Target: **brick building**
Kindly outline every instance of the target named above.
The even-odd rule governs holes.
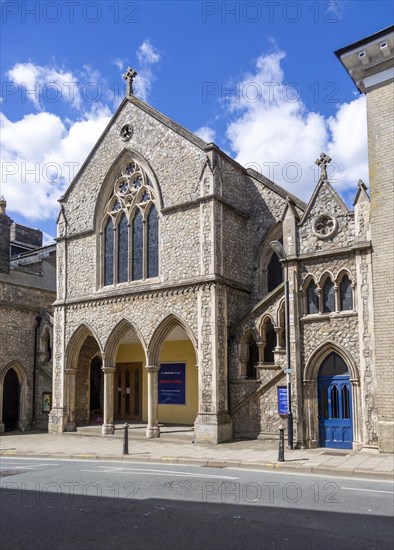
[[[56,245],[42,246],[42,232],[14,223],[6,213],[6,202],[2,196],[0,202],[0,432],[7,430],[35,428],[47,428],[49,411],[51,404],[52,380],[53,311],[52,306],[56,296]]]
[[[212,143],[206,143],[132,95],[133,70],[124,75],[129,85],[126,96],[61,201],[57,243],[57,297],[54,307],[53,402],[48,429],[56,434],[92,422],[101,422],[103,434],[113,433],[115,421],[139,421],[147,423],[147,437],[160,437],[160,423],[194,424],[196,442],[220,443],[234,437],[275,438],[291,403],[295,445],[299,447],[377,448],[382,451],[393,451],[393,361],[389,346],[393,339],[393,318],[390,305],[393,298],[393,63],[394,39],[392,27],[336,52],[361,92],[367,95],[371,197],[363,181],[355,182],[354,210],[347,207],[327,179],[328,156],[321,154],[317,161],[322,174],[308,205],[255,171],[241,166]]]

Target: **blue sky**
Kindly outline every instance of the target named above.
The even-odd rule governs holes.
[[[208,141],[213,141],[242,164],[256,168],[305,200],[311,195],[317,176],[313,163],[323,149],[333,157],[332,182],[350,204],[359,177],[368,183],[365,102],[332,52],[393,24],[393,3],[389,1],[216,2],[84,1],[19,2],[3,0],[1,4],[2,16],[1,72],[2,82],[2,193],[8,201],[7,212],[15,221],[43,229],[47,239],[56,234],[55,223],[59,198],[66,188],[73,173],[81,164],[97,140],[124,93],[123,71],[131,64],[138,72],[136,94],[160,111]]]

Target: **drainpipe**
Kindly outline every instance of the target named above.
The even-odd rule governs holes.
[[[32,424],[35,419],[36,387],[36,377],[37,359],[38,349],[37,351],[38,339],[38,333],[42,318],[40,315],[37,315],[35,320],[36,320],[34,339],[34,348],[33,371],[33,385],[32,406],[33,410],[32,411]]]

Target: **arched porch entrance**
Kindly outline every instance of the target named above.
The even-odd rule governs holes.
[[[145,369],[146,361],[145,344],[142,336],[137,328],[124,318],[112,331],[109,337],[105,348],[104,387],[104,420],[102,430],[103,434],[113,434],[115,422],[136,421],[144,421],[144,405],[146,389],[146,376]]]
[[[147,416],[148,423],[147,430],[147,437],[160,437],[159,423],[193,426],[198,413],[198,383],[197,356],[196,352],[197,346],[194,334],[185,322],[176,316],[171,314],[160,323],[153,336],[149,348],[149,364],[146,369],[148,373]]]
[[[99,371],[102,359],[101,350],[97,339],[89,328],[85,325],[81,325],[75,332],[71,338],[67,347],[66,354],[65,385],[67,424],[66,431],[74,431],[77,426],[89,424],[101,411],[103,401],[103,397],[100,388],[94,387],[97,382],[100,383],[101,376]],[[92,397],[96,401],[92,404]],[[92,377],[93,379],[93,392],[92,389]]]

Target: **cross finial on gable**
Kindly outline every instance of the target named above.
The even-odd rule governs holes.
[[[320,178],[321,179],[327,179],[327,167],[328,163],[332,160],[329,156],[322,152],[319,157],[315,162],[315,164],[319,166],[321,171]]]
[[[127,97],[132,95],[134,94],[133,89],[133,81],[137,73],[135,70],[130,67],[129,66],[127,70],[123,75],[123,79],[126,81],[127,85],[126,93]]]

